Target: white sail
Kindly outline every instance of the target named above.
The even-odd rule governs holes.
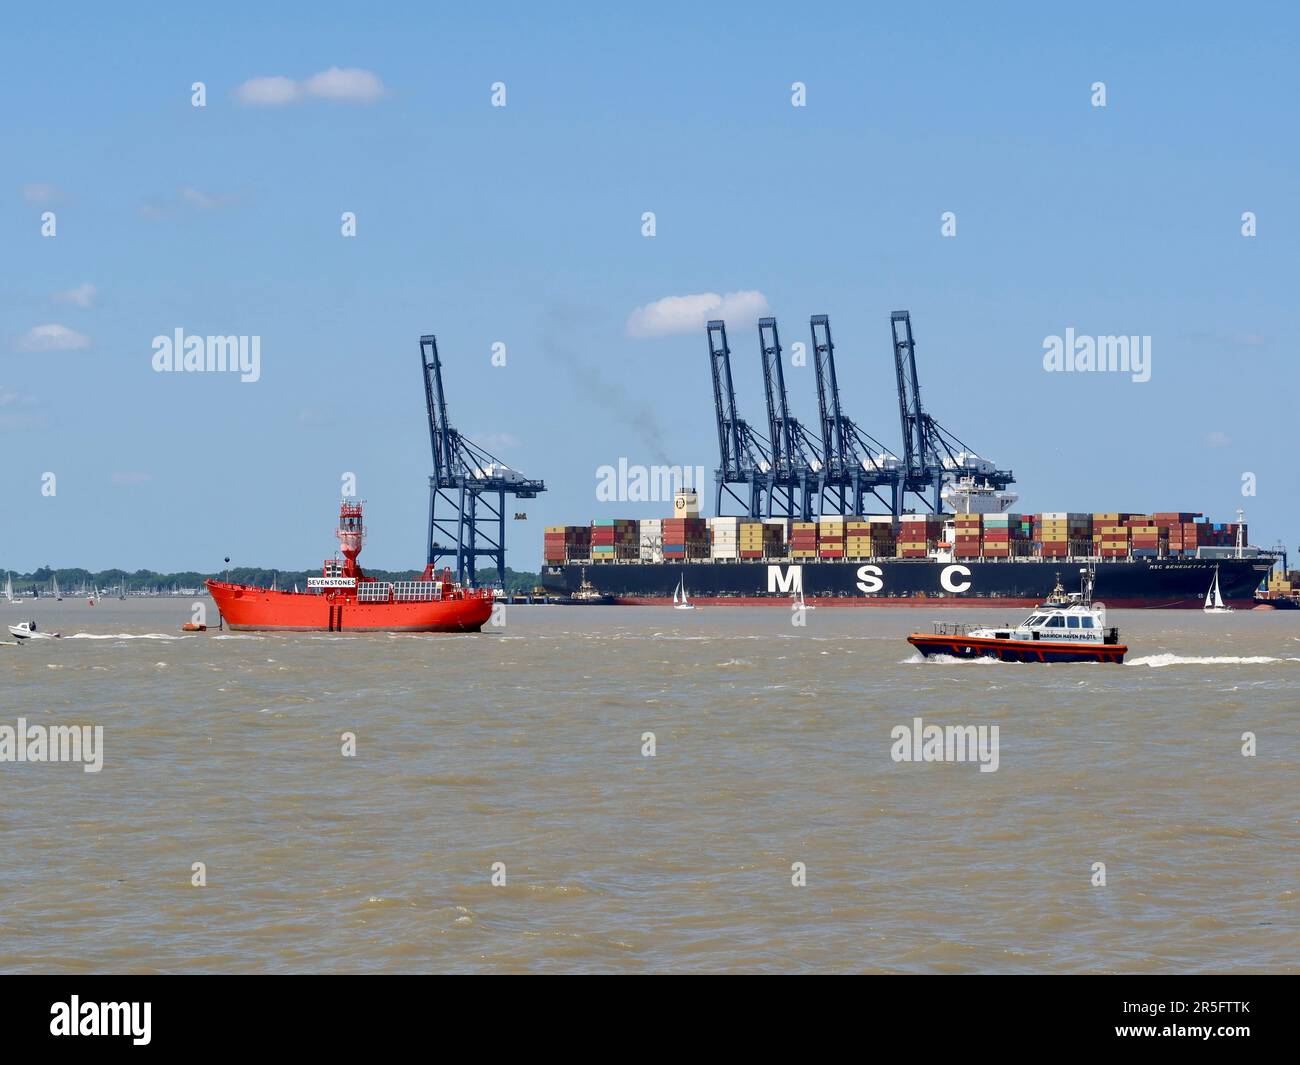
[[[1203,611],[1209,613],[1231,613],[1232,608],[1225,606],[1220,589],[1218,568],[1216,565],[1213,581],[1206,594]]]
[[[4,591],[4,594],[6,601],[12,603],[14,600],[12,589],[12,581],[11,574],[7,573]]]
[[[683,574],[679,580],[679,585],[674,589],[673,600],[674,609],[685,610],[693,610],[694,606],[689,600],[685,587]]]

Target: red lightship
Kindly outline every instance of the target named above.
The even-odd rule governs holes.
[[[478,632],[489,619],[494,605],[491,591],[464,588],[453,582],[449,569],[436,576],[430,563],[418,581],[382,581],[366,576],[357,562],[364,536],[361,502],[342,502],[337,533],[343,558],[326,559],[319,578],[309,578],[307,592],[287,592],[209,579],[206,583],[226,624],[235,630],[262,630],[366,632]]]

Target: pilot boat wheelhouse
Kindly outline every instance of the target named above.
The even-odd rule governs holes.
[[[1103,662],[1122,663],[1127,647],[1119,642],[1118,628],[1106,626],[1105,605],[1091,603],[1091,573],[1085,571],[1082,592],[1066,594],[1058,581],[1055,589],[1045,602],[1018,625],[1001,627],[978,627],[964,624],[936,623],[932,634],[913,633],[907,640],[924,656],[947,656],[966,659],[991,658],[1011,662]]]

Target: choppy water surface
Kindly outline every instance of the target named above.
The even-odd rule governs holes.
[[[0,649],[0,721],[103,725],[105,762],[98,775],[74,765],[0,764],[0,971],[659,971],[663,970],[1124,971],[1297,970],[1297,829],[1300,822],[1300,613],[1112,613],[1132,651],[1126,666],[919,662],[902,638],[935,619],[1004,622],[1022,612],[820,608],[797,629],[784,609],[510,607],[505,628],[475,636],[179,635],[188,601],[0,605],[5,625],[26,617],[80,638]],[[919,716],[927,723],[1000,726],[1000,765],[893,763],[890,730]],[[191,887],[193,862],[206,862],[208,886]],[[357,734],[357,757],[341,757],[342,733]],[[791,886],[792,862],[806,863],[807,887]],[[1089,884],[1095,861],[1106,862],[1107,886]],[[1245,731],[1257,735],[1258,756],[1240,754]],[[657,756],[641,755],[643,732],[656,734]],[[506,886],[490,884],[492,863],[505,863]]]

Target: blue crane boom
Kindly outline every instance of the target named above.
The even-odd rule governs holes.
[[[706,325],[721,462],[715,473],[716,494],[715,514],[722,515],[724,492],[746,509],[747,516],[760,518],[762,483],[771,464],[766,441],[738,416],[725,323],[720,320],[710,320]],[[745,485],[745,497],[738,495],[731,485]]]
[[[974,451],[942,426],[922,408],[916,364],[915,347],[909,311],[903,310],[890,313],[903,445],[902,491],[898,493],[894,514],[898,515],[904,493],[913,492],[936,513],[942,513],[942,490],[946,475],[956,475],[961,468],[957,460],[961,451],[973,456]],[[978,475],[995,488],[1003,489],[1015,481],[1011,470],[991,470]],[[925,489],[932,490],[932,497],[926,500]]]
[[[436,336],[424,335],[419,338],[433,470],[428,482],[430,491],[427,536],[427,563],[432,568],[442,558],[455,556],[457,581],[472,586],[476,583],[476,565],[478,558],[489,558],[495,563],[499,580],[503,582],[506,574],[505,497],[533,498],[546,489],[543,481],[526,478],[460,434],[449,423]]]
[[[775,318],[763,317],[758,323],[769,429],[773,460],[767,483],[767,512],[769,517],[774,511],[806,521],[811,519],[815,483],[823,464],[819,449],[820,445],[790,413],[784,376],[778,327]]]
[[[828,488],[830,497],[830,512],[863,515],[866,494],[870,492],[884,506],[897,512],[902,475],[900,470],[886,468],[879,463],[888,452],[884,445],[861,429],[843,412],[835,363],[834,346],[828,315],[820,314],[809,318],[817,389],[821,443],[824,460],[818,487],[820,512],[827,512]],[[888,488],[891,496],[888,500],[880,496],[880,488]]]

